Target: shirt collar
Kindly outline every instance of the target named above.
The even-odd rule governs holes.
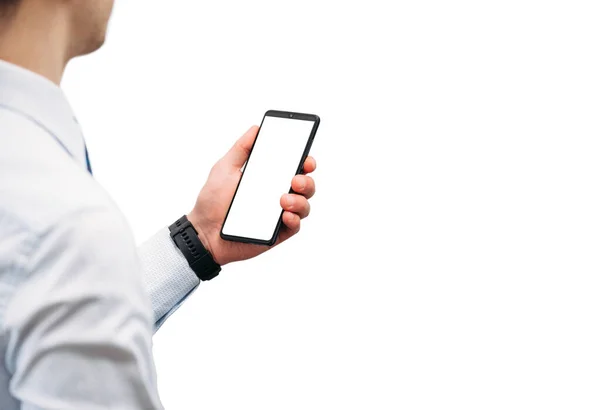
[[[53,138],[81,165],[86,166],[85,145],[81,129],[61,88],[49,80],[42,76],[13,64],[0,60],[0,105],[23,116],[36,123],[50,133]]]

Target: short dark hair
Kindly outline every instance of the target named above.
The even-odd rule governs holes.
[[[21,2],[21,0],[0,0],[0,18],[5,17],[11,14]]]
[[[0,0],[0,12],[7,9],[17,6],[21,1],[22,0]]]

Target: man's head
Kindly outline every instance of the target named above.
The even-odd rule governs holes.
[[[113,8],[114,0],[0,0],[0,37],[7,27],[20,26],[24,29],[27,24],[20,23],[30,23],[36,26],[29,29],[33,30],[43,27],[47,24],[54,29],[59,29],[64,33],[67,57],[71,58],[90,53],[96,50],[104,43],[109,19]],[[36,47],[33,43],[30,47]]]

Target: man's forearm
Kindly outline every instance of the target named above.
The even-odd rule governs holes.
[[[168,228],[164,227],[140,246],[138,251],[142,265],[143,277],[146,290],[151,300],[155,323],[155,332],[164,322],[198,286],[200,282],[183,255],[171,239]]]

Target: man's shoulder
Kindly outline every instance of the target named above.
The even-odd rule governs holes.
[[[116,212],[116,207],[102,187],[42,128],[28,121],[0,109],[0,130],[3,138],[0,138],[0,215],[4,215],[6,219],[17,220],[19,224],[33,232],[41,233],[59,221],[92,208]]]
[[[0,109],[0,190],[0,274],[3,268],[29,265],[33,256],[46,247],[49,253],[60,250],[60,244],[71,244],[71,250],[95,250],[88,255],[104,260],[114,256],[102,252],[119,247],[132,247],[132,235],[124,217],[105,190],[94,180],[87,170],[66,152],[47,131],[28,120]],[[81,244],[77,249],[74,244]]]

